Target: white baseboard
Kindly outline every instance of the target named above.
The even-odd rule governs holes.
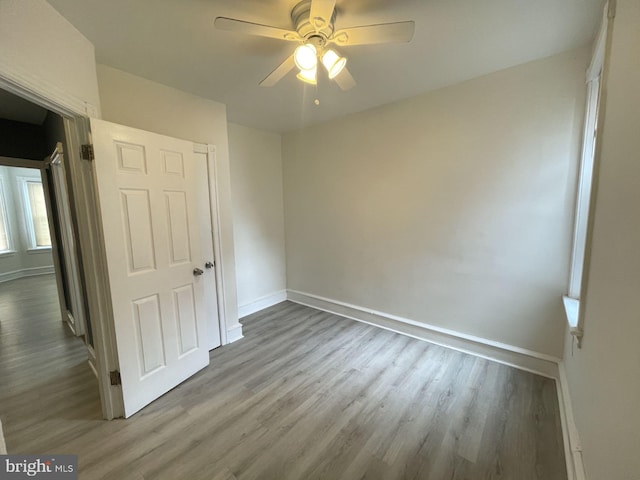
[[[287,290],[281,290],[264,296],[246,304],[238,306],[238,313],[239,319],[249,315],[287,300]]]
[[[566,374],[564,362],[560,360],[559,365],[559,375],[556,383],[557,387],[559,405],[561,418],[565,449],[565,456],[567,464],[568,480],[586,480],[586,475],[582,455],[582,448],[577,428],[575,424],[568,382]]]
[[[242,325],[237,325],[227,330],[227,344],[230,344],[234,342],[243,338],[242,327]]]
[[[490,360],[555,379],[559,378],[559,358],[510,345],[501,343],[422,323],[401,317],[294,290],[287,290],[287,300],[358,321],[370,324],[389,330]]]
[[[582,456],[582,449],[573,416],[573,412],[564,364],[562,360],[552,356],[430,325],[389,314],[302,292],[287,289],[287,300],[297,303],[423,340],[449,348],[555,379],[561,419],[568,480],[586,480]]]
[[[40,275],[51,274],[55,273],[54,266],[46,266],[44,267],[40,267],[28,268],[20,270],[9,272],[4,273],[0,273],[0,283],[18,279],[20,278]]]

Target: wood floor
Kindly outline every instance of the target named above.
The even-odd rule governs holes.
[[[127,420],[101,421],[97,385],[87,366],[81,343],[65,333],[61,322],[46,319],[55,313],[55,286],[42,276],[34,283],[26,279],[0,285],[0,410],[9,452],[79,454],[80,479],[205,479],[209,480],[362,479],[478,479],[567,479],[555,384],[553,380],[287,302],[243,319],[245,339],[211,352],[211,366]],[[35,293],[54,292],[49,300]]]

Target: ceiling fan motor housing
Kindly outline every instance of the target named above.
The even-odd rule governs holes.
[[[328,38],[330,38],[334,31],[334,23],[336,15],[336,10],[334,9],[330,20],[326,21],[322,19],[310,19],[311,7],[311,0],[303,0],[294,7],[291,13],[291,17],[296,30],[305,40],[318,46],[324,46]]]

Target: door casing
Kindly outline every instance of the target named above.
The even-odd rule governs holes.
[[[67,303],[67,311],[64,319],[76,336],[87,335],[82,287],[78,262],[78,253],[76,247],[75,231],[77,227],[74,223],[71,212],[69,190],[67,186],[66,165],[65,154],[62,143],[58,142],[53,152],[46,160],[50,166],[48,170],[50,179],[48,183],[52,188],[56,202],[55,208],[59,222],[57,235],[60,239],[59,249],[62,250],[62,259],[65,263],[66,279],[66,286],[70,305]]]

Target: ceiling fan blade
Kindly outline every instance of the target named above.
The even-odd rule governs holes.
[[[336,0],[312,0],[310,10],[310,21],[312,26],[318,31],[330,24],[334,12]]]
[[[373,44],[396,43],[410,42],[413,37],[415,29],[415,22],[411,21],[400,22],[363,26],[348,28],[336,31],[330,41],[341,46],[364,45]]]
[[[343,70],[333,79],[343,91],[349,90],[354,87],[355,87],[356,83],[353,77],[347,68],[343,68]]]
[[[253,23],[235,19],[223,17],[217,17],[214,22],[214,24],[217,29],[230,31],[252,35],[280,39],[290,41],[302,41],[302,39],[296,31],[282,29],[275,27]]]
[[[291,55],[274,70],[264,79],[261,81],[259,85],[265,87],[269,87],[273,86],[278,82],[288,73],[295,67],[294,55]]]

